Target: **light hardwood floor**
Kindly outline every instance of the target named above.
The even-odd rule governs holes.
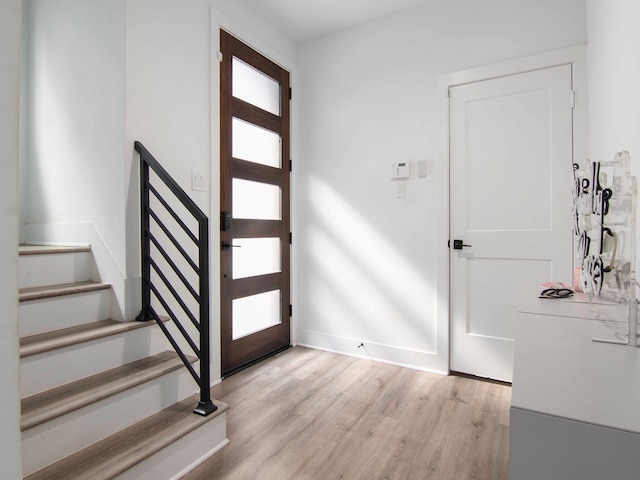
[[[183,478],[187,480],[334,480],[387,480],[431,479],[454,480],[508,479],[509,412],[511,387],[457,376],[447,377],[299,347],[295,347],[227,379],[213,389],[213,397],[229,404],[228,429],[230,445]]]

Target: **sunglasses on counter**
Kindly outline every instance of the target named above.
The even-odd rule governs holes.
[[[570,297],[574,295],[574,291],[572,289],[564,288],[549,288],[544,290],[540,293],[539,298],[546,298],[553,299],[562,298],[566,298]]]

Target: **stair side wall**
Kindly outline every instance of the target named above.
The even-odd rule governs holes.
[[[20,413],[18,371],[19,366],[18,345],[17,281],[18,208],[18,159],[19,103],[21,52],[21,0],[6,0],[0,3],[0,65],[3,86],[0,90],[0,154],[2,166],[0,178],[0,290],[0,352],[0,421],[0,463],[4,478],[22,478],[20,435],[19,423]]]

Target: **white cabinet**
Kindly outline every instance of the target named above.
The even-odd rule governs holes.
[[[616,339],[616,331],[626,335],[625,305],[587,304],[583,295],[570,300],[530,300],[517,316],[514,376],[512,397],[510,445],[510,480],[567,480],[640,479],[640,348],[593,342],[592,338]]]

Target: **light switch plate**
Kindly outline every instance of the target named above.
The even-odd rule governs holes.
[[[206,191],[206,176],[204,172],[192,170],[192,174],[191,189],[193,191]]]

